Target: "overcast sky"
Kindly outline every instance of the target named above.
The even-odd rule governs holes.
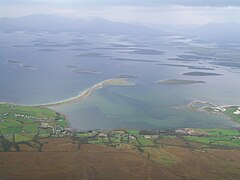
[[[113,21],[130,22],[138,22],[147,24],[203,24],[211,22],[240,22],[240,0],[0,0],[0,17],[15,17],[37,13],[52,14],[57,14],[65,16],[80,17],[102,17]]]

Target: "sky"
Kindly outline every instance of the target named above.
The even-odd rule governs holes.
[[[215,22],[240,22],[240,0],[0,0],[0,17],[16,17],[38,13],[49,14],[56,14],[64,16],[79,18],[92,17],[102,17],[112,21],[129,22],[158,25],[165,24],[173,24],[171,25],[180,24],[184,25],[187,24],[203,24]]]

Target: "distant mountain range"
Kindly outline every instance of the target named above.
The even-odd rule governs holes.
[[[91,33],[97,33],[118,34],[141,34],[160,35],[164,35],[168,33],[164,32],[145,27],[146,26],[127,24],[129,23],[114,22],[101,18],[95,18],[75,19],[53,15],[35,14],[33,15],[26,16],[15,18],[0,18],[0,31],[8,32],[15,31],[20,31],[39,32],[43,31],[55,33],[54,32],[68,32]]]
[[[240,24],[236,23],[209,23],[195,28],[187,31],[188,33],[188,34],[200,36],[202,38],[203,38],[207,39],[211,41],[222,42],[240,42]]]
[[[152,28],[142,25],[126,23],[118,22],[114,22],[101,18],[91,18],[77,19],[53,15],[37,14],[14,18],[0,18],[0,31],[7,32],[17,31],[40,32],[49,32],[53,33],[68,32],[76,32],[86,34],[86,33],[99,34],[105,33],[106,34],[131,35],[149,35],[154,36],[176,34],[181,34],[194,36],[198,36],[205,39],[212,41],[227,42],[240,42],[240,24],[236,23],[211,23],[199,26],[185,26],[175,25],[165,26],[161,26],[155,29],[154,27]]]

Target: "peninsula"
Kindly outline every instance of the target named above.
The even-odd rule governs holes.
[[[78,95],[74,97],[69,98],[65,100],[51,103],[46,104],[34,105],[35,106],[42,106],[47,107],[56,106],[68,103],[70,103],[74,102],[79,101],[91,95],[93,92],[106,86],[112,85],[113,86],[131,86],[135,84],[128,79],[130,78],[111,78],[113,79],[108,79],[98,83],[91,87],[83,91]]]

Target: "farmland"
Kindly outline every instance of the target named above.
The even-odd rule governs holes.
[[[1,103],[0,106],[0,133],[2,137],[12,142],[19,142],[32,140],[38,136],[41,137],[47,137],[51,135],[55,135],[59,134],[63,132],[64,128],[68,127],[68,123],[63,115],[49,109],[41,107],[17,106],[19,105]]]
[[[1,119],[0,124],[1,134],[0,138],[1,170],[0,178],[17,178],[27,179],[36,175],[41,179],[45,177],[58,178],[86,178],[84,177],[111,179],[116,178],[111,172],[118,174],[117,179],[147,179],[151,178],[155,179],[160,177],[164,179],[195,178],[211,177],[212,178],[229,178],[236,179],[239,177],[240,145],[240,132],[238,128],[232,129],[211,129],[185,128],[174,130],[147,130],[125,129],[78,131],[69,128],[68,122],[63,115],[49,109],[41,107],[18,106],[11,104],[1,104],[0,109]],[[28,163],[27,167],[21,165]]]

